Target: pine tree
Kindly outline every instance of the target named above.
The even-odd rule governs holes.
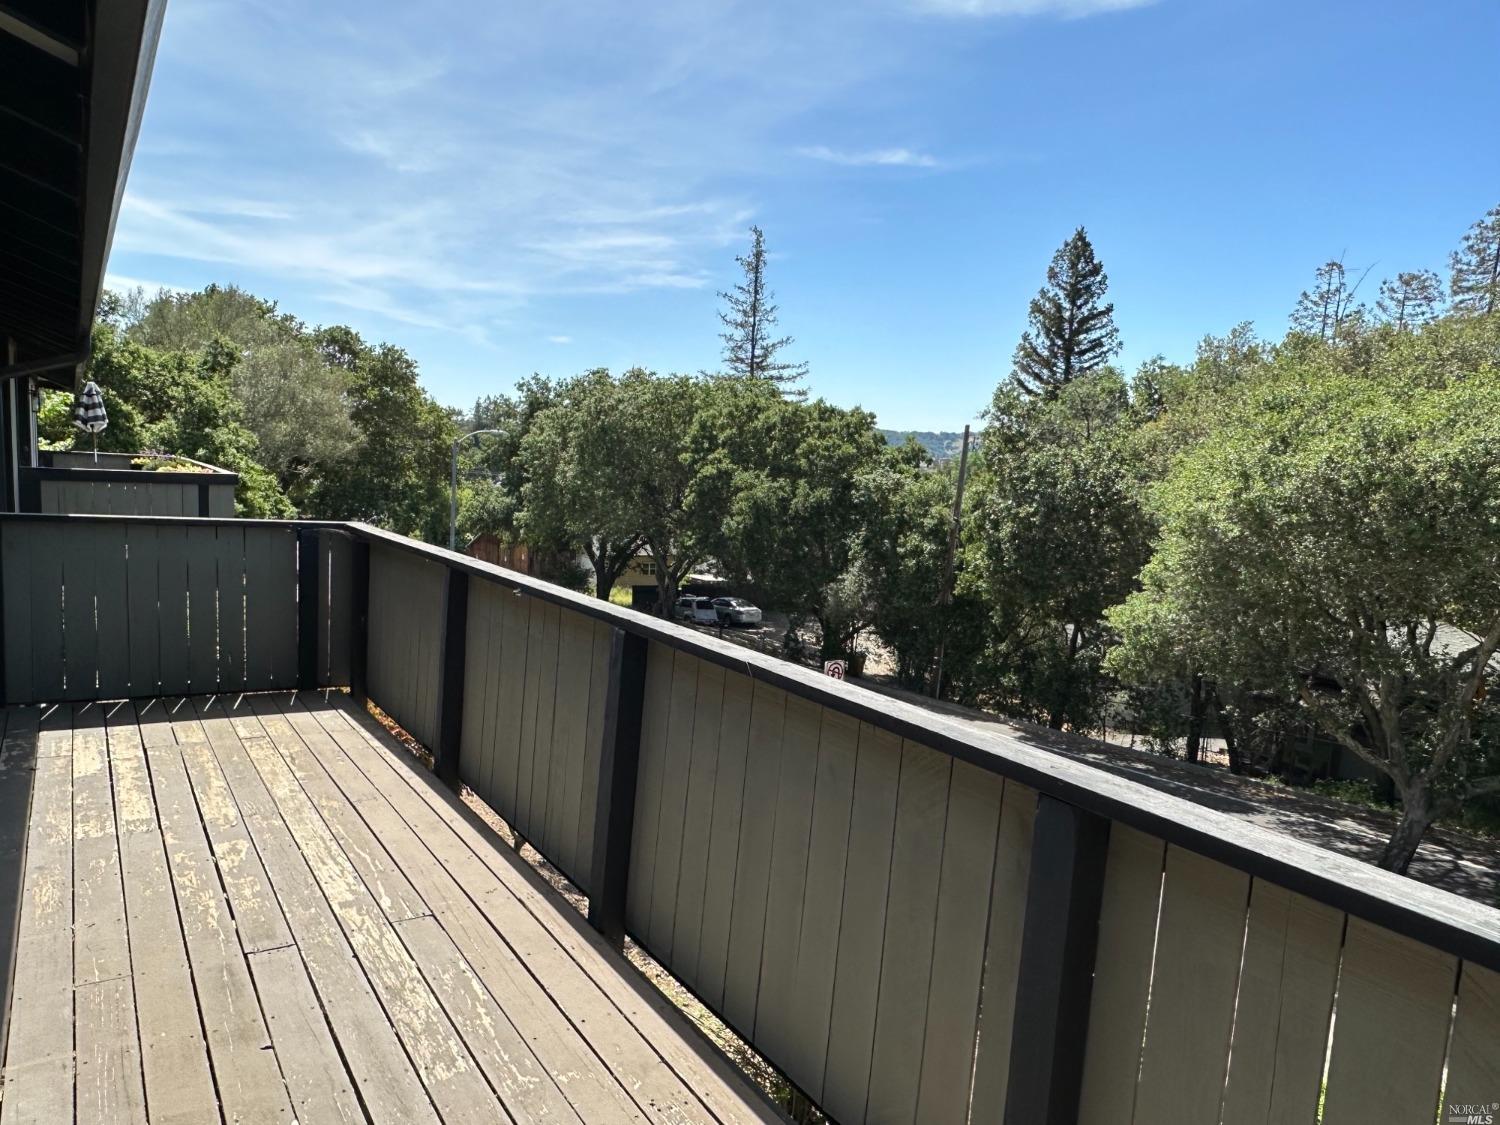
[[[1460,248],[1451,255],[1450,291],[1455,312],[1478,315],[1488,315],[1500,310],[1500,205],[1496,205],[1466,232]]]
[[[1314,287],[1302,292],[1290,319],[1293,330],[1332,343],[1337,343],[1346,328],[1363,316],[1363,308],[1354,304],[1354,295],[1358,285],[1351,287],[1342,261],[1330,260],[1316,271]]]
[[[1429,270],[1399,272],[1395,278],[1382,281],[1376,306],[1377,311],[1384,320],[1400,331],[1413,329],[1429,322],[1437,316],[1443,301],[1442,283],[1437,274]]]
[[[1029,305],[1029,328],[1023,333],[1014,355],[1012,380],[1025,394],[1050,397],[1070,381],[1102,366],[1120,350],[1119,336],[1113,320],[1113,305],[1104,303],[1108,280],[1083,227],[1079,227],[1055,254],[1047,270],[1047,282]]]
[[[736,259],[745,276],[732,290],[718,294],[728,305],[719,315],[727,331],[720,334],[724,342],[724,372],[733,377],[765,379],[777,384],[786,397],[804,398],[806,390],[793,386],[807,375],[807,365],[780,361],[777,357],[783,348],[793,343],[793,337],[774,337],[778,308],[766,283],[765,272],[766,258],[763,233],[758,226],[751,226],[751,252]]]

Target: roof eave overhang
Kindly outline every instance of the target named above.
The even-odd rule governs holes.
[[[84,171],[80,286],[75,355],[72,372],[53,371],[53,381],[73,384],[81,375],[89,350],[93,323],[102,293],[108,256],[146,101],[167,0],[100,0],[94,5],[93,22],[82,62],[87,68],[88,113]]]

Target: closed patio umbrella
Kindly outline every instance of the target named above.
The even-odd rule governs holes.
[[[97,462],[97,435],[107,427],[108,421],[103,399],[102,391],[94,381],[90,380],[76,397],[73,415],[74,426],[92,434],[94,457]]]

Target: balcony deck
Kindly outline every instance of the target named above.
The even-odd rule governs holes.
[[[283,694],[7,709],[0,784],[0,851],[24,851],[24,863],[6,865],[2,925],[20,915],[0,1125],[22,1122],[201,1122],[780,1121],[770,1103],[482,822],[346,697]]]

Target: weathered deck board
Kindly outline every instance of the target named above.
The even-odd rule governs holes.
[[[491,888],[481,897],[486,914],[506,941],[539,952],[551,948],[567,958],[539,976],[555,1002],[638,1098],[651,1093],[654,1078],[672,1079],[697,1099],[684,1105],[687,1120],[776,1121],[785,1120],[728,1060],[714,1050],[659,993],[632,971],[624,970],[617,956],[575,911],[561,906],[538,875],[514,857],[456,796],[416,772],[413,761],[364,714],[345,707],[323,708],[318,715],[329,728],[348,731],[346,745],[375,751],[361,754],[359,764],[381,779],[380,791],[427,827],[416,834],[424,841],[449,847],[443,866],[453,872],[460,864],[477,878],[485,871]],[[608,1044],[610,1035],[623,1035],[631,1050],[616,1055]],[[669,1106],[658,1098],[650,1110],[659,1118]],[[636,1053],[636,1044],[647,1045],[657,1058]]]
[[[256,995],[248,963],[238,941],[230,909],[219,880],[178,744],[162,738],[149,741],[146,751],[183,932],[214,1075],[226,1119],[283,1123],[292,1119],[291,1105]],[[157,728],[164,737],[172,733],[172,726]]]
[[[76,1113],[79,1122],[145,1122],[145,1100],[120,859],[103,706],[92,704],[75,708],[72,744],[74,881],[74,966],[77,1070]]]
[[[208,727],[217,723],[227,728],[227,720],[214,718],[202,723],[195,709],[188,718],[176,717],[173,725],[224,888],[297,1121],[303,1125],[333,1125],[366,1121],[310,980],[260,860],[209,743]]]
[[[326,1057],[341,1054],[347,1061],[347,1073],[369,1118],[376,1122],[437,1121],[431,1104],[285,825],[242,746],[232,721],[225,712],[200,700],[197,710],[213,751],[215,768],[219,769],[251,839],[288,927],[288,936],[306,968],[310,991],[321,1001],[329,1039],[311,1039],[322,1053],[322,1061],[303,1060],[336,1075]],[[262,993],[275,1043],[280,1021],[317,1029],[309,1017],[297,1015],[297,993],[283,997],[283,1006],[273,1006],[277,993]],[[288,1081],[299,1104],[316,1095],[299,1087],[294,1070],[288,1069]],[[250,958],[257,978],[272,970],[258,952]],[[308,1041],[295,1027],[289,1029],[294,1045]],[[322,1111],[333,1121],[340,1102],[336,1100]]]
[[[426,915],[430,912],[418,893],[365,826],[351,803],[315,764],[298,752],[304,739],[317,737],[316,732],[294,731],[285,714],[267,697],[258,697],[252,707],[264,731],[285,759],[292,772],[389,920],[394,923]]]
[[[463,805],[347,699],[287,693],[0,710],[8,770],[0,771],[0,806],[15,810],[26,838],[15,849],[21,913],[0,1123],[102,1123],[297,1122],[301,1125],[415,1122],[730,1122],[783,1120],[766,1099]],[[533,813],[575,831],[569,787],[545,782],[533,765]],[[574,743],[585,724],[554,717],[548,724]],[[545,748],[539,723],[533,752]]]
[[[610,1069],[649,1121],[686,1121],[706,1119],[703,1108],[667,1068],[649,1042],[616,1011],[595,985],[530,912],[505,888],[498,885],[494,874],[449,826],[447,821],[405,783],[401,766],[369,752],[367,746],[355,748],[361,768],[407,823],[407,830],[427,846],[444,871],[464,889],[491,927],[498,931],[517,957]]]
[[[209,719],[205,725],[195,712],[191,720],[179,719],[176,725],[185,728],[190,722],[196,724],[203,737],[186,740],[181,750],[237,927],[240,943],[247,955],[292,945],[293,939],[254,844],[215,756],[206,727],[224,719]]]
[[[43,1124],[71,1118],[73,1111],[72,895],[68,893],[72,878],[70,731],[66,708],[60,708],[41,728],[36,736],[36,771],[27,845],[8,1044],[5,1071],[5,1095],[0,1111],[2,1125]]]
[[[124,977],[75,986],[77,1075],[76,1080],[76,1121],[101,1125],[139,1125],[147,1121],[132,980]]]
[[[127,914],[147,1103],[153,1120],[187,1122],[216,1120],[219,1110],[185,945],[141,733],[134,709],[127,705],[110,712],[108,735]]]
[[[244,740],[246,750],[394,1028],[434,1104],[444,1121],[504,1120],[470,1056],[369,890],[269,738]]]
[[[397,928],[449,1016],[472,1049],[479,1064],[513,1117],[520,1121],[578,1122],[582,1120],[557,1085],[546,1073],[523,1038],[436,918],[430,915],[401,922]]]
[[[235,723],[215,707],[204,707],[199,710],[217,759],[244,818],[310,976],[368,1115],[376,1122],[431,1122],[439,1119],[426,1092],[296,842],[248,754]],[[258,731],[258,723],[250,713],[248,727]]]
[[[336,1125],[366,1121],[347,1070],[343,1064],[298,948],[289,945],[247,955],[268,1027],[299,1125]]]
[[[496,940],[489,922],[456,879],[411,830],[335,739],[333,748],[316,739],[309,743],[314,755],[356,805],[372,830],[379,834],[393,856],[421,884],[434,913],[457,950],[492,997],[504,997],[506,1017],[526,1041],[544,1073],[544,1083],[558,1086],[584,1120],[645,1120],[633,1102],[576,1035],[561,1012],[507,944]],[[306,712],[291,717],[299,728],[309,720],[322,728],[318,715]],[[345,741],[358,738],[345,728]],[[492,1033],[504,1038],[504,1027]]]

